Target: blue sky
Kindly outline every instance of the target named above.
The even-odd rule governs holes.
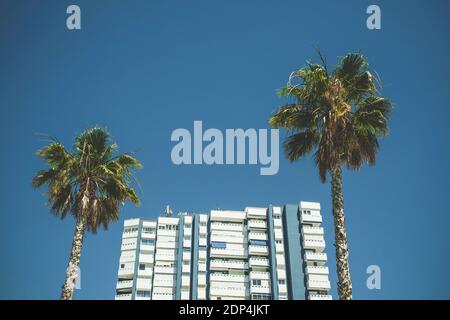
[[[450,274],[448,270],[450,251],[448,189],[450,155],[448,143],[450,114],[448,16],[449,6],[446,1],[204,1],[60,1],[0,1],[0,137],[1,155],[0,229],[2,261],[0,265],[0,299],[58,299],[64,276],[74,225],[72,218],[62,221],[52,216],[45,206],[44,190],[32,190],[31,176],[44,165],[34,154],[45,142],[37,133],[51,134],[70,147],[77,133],[95,124],[107,127],[123,151],[133,151],[145,167],[137,174],[143,189],[140,208],[127,205],[123,208],[121,221],[94,236],[87,235],[81,259],[82,287],[74,296],[79,299],[113,299],[116,279],[123,219],[133,217],[157,217],[168,203],[177,211],[206,211],[217,208],[242,209],[246,206],[318,201],[322,204],[333,296],[337,298],[330,193],[329,184],[322,184],[310,157],[291,165],[281,156],[280,171],[276,176],[260,176],[258,166],[174,166],[170,158],[170,133],[177,128],[192,128],[194,120],[202,120],[205,128],[268,128],[267,117],[283,102],[274,91],[285,84],[290,72],[304,65],[306,59],[317,59],[315,48],[319,45],[332,67],[338,57],[350,51],[361,51],[368,57],[370,65],[382,78],[384,94],[395,104],[389,137],[383,141],[376,167],[364,167],[360,172],[344,172],[344,186],[352,279],[355,299],[450,299]],[[65,24],[67,5],[77,3],[82,10],[82,31],[67,31]],[[379,4],[382,11],[382,30],[372,32],[365,27],[366,9],[369,4]],[[382,290],[368,290],[366,268],[373,264],[380,265],[382,274]]]

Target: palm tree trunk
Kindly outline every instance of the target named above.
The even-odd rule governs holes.
[[[340,300],[352,300],[352,286],[350,276],[348,257],[349,255],[348,244],[346,232],[344,210],[344,202],[342,184],[342,170],[340,166],[337,166],[331,170],[331,183],[332,191],[333,213],[335,232],[335,237],[336,259],[338,279],[338,292]]]
[[[61,296],[61,300],[72,300],[75,283],[78,274],[80,259],[84,236],[86,228],[86,223],[85,219],[80,217],[77,220],[76,226],[73,238],[72,247],[67,269],[66,276],[64,284],[62,288]]]

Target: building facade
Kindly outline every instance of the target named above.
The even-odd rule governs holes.
[[[210,299],[215,300],[241,299],[264,300],[305,300],[331,300],[327,256],[324,252],[325,245],[320,204],[312,202],[301,202],[297,205],[273,206],[266,208],[247,207],[244,211],[212,210],[209,214],[181,213],[175,217],[169,216],[160,217],[155,220],[139,219],[125,220],[123,233],[115,300],[198,300]]]

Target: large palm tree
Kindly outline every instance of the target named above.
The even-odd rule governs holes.
[[[140,202],[134,189],[130,187],[133,177],[133,170],[142,166],[135,158],[127,154],[116,155],[117,144],[111,143],[109,133],[101,128],[95,127],[80,134],[76,139],[72,152],[68,151],[61,143],[55,140],[36,153],[45,161],[48,167],[38,172],[33,179],[33,187],[38,188],[45,184],[48,188],[46,195],[51,212],[62,219],[69,213],[75,218],[76,224],[65,281],[62,287],[61,299],[68,300],[72,299],[74,286],[77,274],[84,237],[86,230],[90,231],[95,234],[100,225],[107,229],[109,222],[118,220],[120,207],[128,199],[137,206]]]
[[[278,108],[270,117],[269,122],[275,128],[287,128],[289,135],[284,144],[286,156],[291,162],[299,159],[313,151],[315,160],[322,183],[326,181],[327,172],[331,177],[331,184],[335,237],[336,259],[338,279],[338,292],[340,299],[352,299],[352,289],[348,258],[349,254],[344,215],[344,203],[342,185],[342,165],[357,171],[365,162],[374,166],[379,145],[378,139],[388,134],[388,121],[392,106],[388,99],[380,95],[376,79],[369,70],[366,58],[358,53],[349,53],[342,58],[335,69],[330,73],[322,56],[320,65],[307,62],[306,66],[291,74],[287,86],[279,90],[279,96],[292,98],[292,102]]]

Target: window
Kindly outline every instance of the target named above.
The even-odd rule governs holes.
[[[120,265],[121,269],[125,268],[125,264],[122,264]]]
[[[186,260],[184,260],[183,263],[183,265],[190,265],[190,261]]]
[[[199,246],[199,250],[202,251],[206,251],[206,246]]]
[[[284,285],[285,283],[285,279],[279,279],[278,282],[280,285]]]
[[[252,280],[252,285],[256,286],[260,286],[261,284],[261,280],[257,279],[253,279],[255,280]]]
[[[215,241],[211,242],[211,246],[214,248],[224,248],[225,250],[226,246],[226,242],[213,242]]]
[[[282,244],[282,240],[276,240],[276,242],[275,240],[276,244]]]
[[[143,233],[150,234],[154,234],[155,230],[154,228],[146,227],[143,228]]]
[[[281,216],[278,214],[274,214],[273,217],[275,219],[281,219]]]
[[[137,290],[136,294],[137,294],[138,297],[150,297],[150,291]]]
[[[124,229],[124,233],[128,233],[135,232],[139,229],[136,227],[128,227]]]
[[[249,243],[250,241],[250,245],[265,246],[267,245],[267,241],[265,240],[250,240]]]
[[[145,264],[139,264],[139,270],[145,270]]]
[[[186,235],[182,238],[185,240],[191,240],[191,236],[190,235]]]
[[[252,300],[268,300],[272,299],[270,294],[253,294],[252,296]]]
[[[154,239],[142,239],[141,244],[144,245],[154,245]]]

